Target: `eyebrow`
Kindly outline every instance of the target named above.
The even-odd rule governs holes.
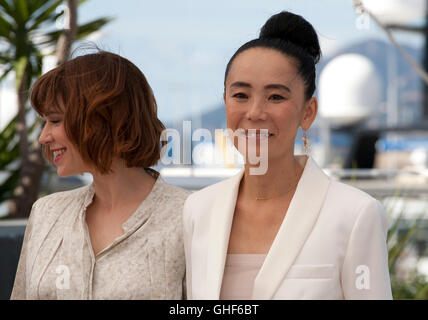
[[[288,87],[282,84],[270,84],[263,87],[266,89],[281,89],[291,93],[291,89]],[[232,83],[229,88],[240,87],[252,88],[251,84],[245,82],[239,81]]]
[[[281,89],[287,91],[291,93],[291,89],[288,87],[284,85],[280,84],[270,84],[266,86],[265,85],[265,89]]]

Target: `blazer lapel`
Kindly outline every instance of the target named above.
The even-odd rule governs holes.
[[[330,181],[329,177],[318,166],[309,156],[285,217],[276,236],[261,268],[255,280],[253,291],[253,299],[262,300],[272,299],[277,289],[302,248],[314,225],[317,220],[319,213],[324,201]]]
[[[225,181],[219,187],[219,191],[216,199],[212,207],[210,215],[210,224],[207,257],[207,288],[206,286],[207,299],[215,300],[219,299],[224,269],[228,246],[231,228],[240,182],[244,172],[243,168],[239,173]]]

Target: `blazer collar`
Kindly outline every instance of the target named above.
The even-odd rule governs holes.
[[[261,268],[255,280],[253,292],[253,298],[258,300],[271,299],[302,248],[316,221],[328,190],[330,179],[309,155],[302,174],[284,219]],[[219,299],[230,233],[239,187],[244,171],[242,170],[237,175],[223,182],[216,200],[212,208],[210,226],[207,263],[207,299]],[[298,161],[304,161],[304,156],[297,156]]]
[[[311,232],[316,222],[325,199],[330,182],[329,178],[315,162],[311,157],[308,157],[303,173],[299,181],[295,192],[283,221],[262,266],[255,280],[253,291],[253,299],[272,299],[277,289],[282,282],[289,269],[294,262]]]
[[[218,300],[219,298],[229,240],[230,233],[240,182],[244,173],[244,168],[238,174],[226,180],[221,182],[218,189],[219,191],[211,210],[210,219],[210,224],[208,244],[207,271],[207,285],[206,287],[207,299]]]

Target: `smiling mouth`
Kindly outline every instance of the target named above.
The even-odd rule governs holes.
[[[246,138],[268,138],[273,136],[274,134],[271,133],[266,130],[262,130],[265,132],[260,132],[260,130],[254,129],[250,129],[248,130],[244,130],[246,131],[241,134],[245,134]]]
[[[60,149],[55,149],[53,152],[54,162],[56,163],[62,158],[64,153],[66,152],[66,148],[62,148]]]

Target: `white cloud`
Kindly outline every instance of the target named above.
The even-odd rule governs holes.
[[[12,71],[0,84],[0,131],[4,128],[17,113],[17,98],[14,85],[14,74]]]

